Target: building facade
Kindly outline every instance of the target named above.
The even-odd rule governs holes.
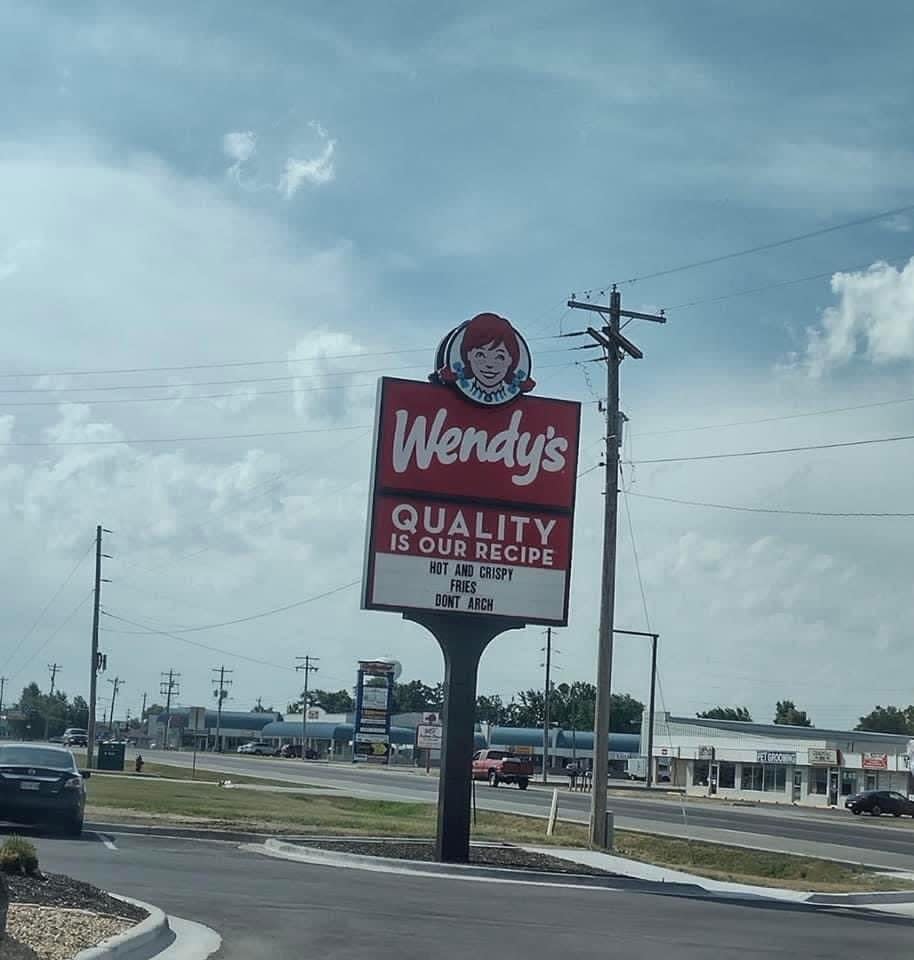
[[[867,789],[892,790],[907,795],[911,790],[909,737],[900,735],[672,716],[665,712],[655,715],[652,758],[656,783],[684,788],[686,794],[734,799],[801,804],[822,807],[842,805],[847,796]],[[644,716],[641,742],[647,744],[647,715]]]

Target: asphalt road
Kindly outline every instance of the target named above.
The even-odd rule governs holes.
[[[211,926],[223,936],[223,960],[298,960],[302,958],[384,960],[442,960],[491,955],[528,960],[547,951],[553,956],[695,960],[770,957],[841,960],[873,955],[887,958],[909,956],[914,927],[909,920],[858,912],[680,898],[625,889],[592,891],[505,883],[496,884],[392,875],[287,862],[260,856],[223,843],[189,842],[115,835],[113,851],[88,835],[81,842],[50,837],[37,839],[42,869],[67,874],[158,905],[167,912]]]
[[[825,856],[914,871],[914,821],[855,817],[845,810],[821,811],[789,806],[736,806],[720,802],[650,797],[639,791],[622,797],[617,791],[610,795],[609,806],[615,813],[617,827],[649,830],[697,839],[742,843],[811,855]],[[411,771],[347,764],[314,763],[228,754],[220,756],[198,755],[198,767],[222,772],[284,779],[296,783],[333,787],[357,796],[398,800],[434,802],[437,795],[437,777]],[[511,786],[494,789],[483,783],[477,784],[477,801],[480,807],[505,812],[547,815],[553,790],[532,787],[524,793]],[[587,821],[589,814],[590,796],[560,789],[560,814],[564,819]],[[191,754],[158,751],[145,754],[149,760],[190,766]]]

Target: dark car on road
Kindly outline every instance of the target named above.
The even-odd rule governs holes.
[[[90,776],[88,772],[81,773],[70,750],[62,747],[24,743],[7,743],[0,745],[0,820],[41,825],[58,829],[70,836],[79,836],[82,830],[86,792],[84,779]]]
[[[914,816],[914,803],[902,794],[894,791],[885,791],[871,790],[855,794],[847,798],[844,806],[856,815],[866,812],[874,816],[879,816],[883,814],[891,814],[897,817],[904,815]]]
[[[80,728],[69,728],[64,731],[61,742],[67,747],[77,746],[86,747],[88,743],[87,730]]]

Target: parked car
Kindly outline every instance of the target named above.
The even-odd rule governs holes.
[[[88,735],[86,730],[81,728],[69,728],[64,731],[62,738],[63,745],[69,747],[76,746],[87,747],[88,743]]]
[[[914,803],[901,793],[893,791],[868,790],[848,797],[845,802],[845,807],[856,815],[866,812],[874,816],[879,816],[883,814],[891,814],[897,817],[904,815],[914,816]]]
[[[279,751],[279,756],[285,758],[301,758],[302,754],[302,749],[300,744],[284,744]],[[308,748],[305,755],[307,760],[314,760],[319,759],[320,755],[314,748]]]
[[[237,748],[237,753],[242,754],[248,754],[266,756],[274,756],[277,750],[270,744],[264,741],[253,741],[242,745]]]
[[[39,824],[57,828],[71,836],[79,836],[82,832],[86,793],[84,780],[90,776],[88,771],[80,772],[71,751],[63,747],[22,743],[5,743],[0,746],[0,819],[20,823]]]
[[[534,774],[533,765],[531,761],[500,750],[486,749],[474,754],[472,764],[472,775],[474,780],[487,780],[490,786],[497,787],[502,783],[516,783],[519,789],[526,790],[530,779]]]

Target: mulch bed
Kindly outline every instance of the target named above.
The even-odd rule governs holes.
[[[610,872],[539,853],[529,852],[521,848],[507,845],[479,846],[470,845],[470,865],[533,870],[567,875],[614,876]],[[295,839],[296,845],[348,853],[424,862],[435,862],[434,845],[426,841],[376,840],[306,840]]]
[[[116,898],[90,884],[61,875],[45,873],[31,876],[16,874],[5,874],[11,903],[24,903],[52,907],[79,909],[138,922],[148,917],[147,911]]]

